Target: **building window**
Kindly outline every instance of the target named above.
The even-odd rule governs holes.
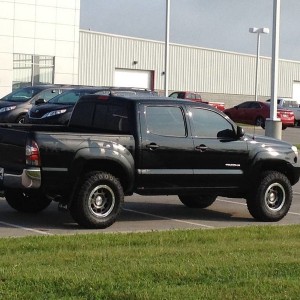
[[[36,85],[37,84],[50,84],[54,83],[54,57],[50,56],[45,56],[22,54],[14,54],[13,59],[13,90],[14,90],[20,87]]]

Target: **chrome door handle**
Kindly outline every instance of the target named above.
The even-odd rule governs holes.
[[[159,144],[158,146],[156,143],[149,143],[151,144],[147,144],[146,147],[147,149],[151,150],[155,150],[159,148]]]
[[[201,152],[204,152],[209,148],[203,144],[196,146],[195,149]]]

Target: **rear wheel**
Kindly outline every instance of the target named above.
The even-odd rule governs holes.
[[[192,208],[205,208],[213,204],[217,197],[213,195],[200,196],[198,195],[180,195],[178,196],[181,202],[186,206]]]
[[[260,116],[256,118],[255,123],[256,126],[261,126],[264,130],[265,126],[265,121],[263,117]]]
[[[43,210],[49,206],[52,200],[47,198],[45,195],[38,191],[30,190],[32,191],[14,190],[6,190],[4,193],[6,200],[11,207],[20,212],[35,213]]]
[[[263,221],[278,221],[282,219],[288,212],[292,202],[292,189],[291,185],[289,181],[285,175],[279,172],[275,171],[267,171],[262,174],[260,181],[257,185],[253,187],[252,192],[248,195],[247,199],[247,203],[248,209],[251,215],[258,220]]]
[[[86,175],[73,201],[70,206],[70,212],[75,221],[81,226],[89,228],[105,228],[113,224],[120,212],[124,197],[123,189],[118,179],[108,173],[100,172],[91,172]]]

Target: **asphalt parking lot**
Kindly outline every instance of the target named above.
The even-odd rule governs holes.
[[[58,209],[57,203],[52,203],[47,209],[40,213],[36,214],[26,214],[17,212],[11,208],[6,202],[4,198],[0,198],[0,237],[18,237],[32,235],[54,235],[61,234],[66,235],[84,233],[117,232],[125,232],[146,231],[180,229],[201,229],[218,228],[238,226],[277,224],[283,225],[292,224],[300,224],[300,182],[293,187],[294,194],[292,206],[287,216],[277,223],[266,223],[258,222],[252,218],[248,212],[244,199],[235,199],[218,197],[215,203],[206,209],[191,209],[184,206],[176,196],[144,196],[134,195],[125,199],[125,204],[121,214],[117,222],[110,227],[104,230],[89,230],[80,228],[73,220],[67,211]],[[300,144],[300,128],[289,128],[283,132],[282,139],[290,142],[294,144]],[[262,129],[256,129],[256,134],[264,134]],[[247,128],[246,131],[251,133],[252,128]]]

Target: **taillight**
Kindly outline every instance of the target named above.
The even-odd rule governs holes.
[[[26,146],[26,164],[34,166],[40,166],[40,154],[38,146],[36,142],[34,141],[30,141]]]
[[[110,97],[105,95],[101,95],[96,98],[99,100],[107,101],[109,98]]]

